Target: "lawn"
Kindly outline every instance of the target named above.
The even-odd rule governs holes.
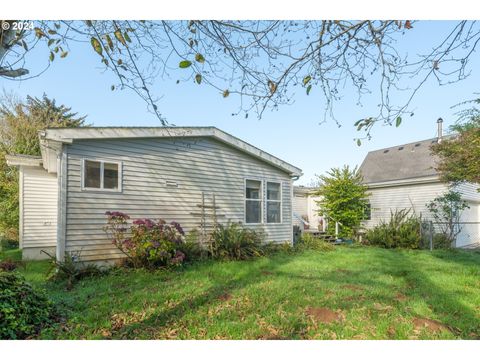
[[[41,333],[40,338],[83,339],[460,339],[480,339],[480,253],[461,251],[415,251],[357,247],[338,247],[334,252],[308,251],[292,255],[282,254],[246,262],[210,262],[194,264],[174,271],[119,270],[101,277],[82,280],[70,291],[65,291],[63,285],[45,282],[45,273],[48,264],[44,262],[29,262],[21,271],[35,286],[44,287],[52,299],[58,303],[66,318],[64,323]]]

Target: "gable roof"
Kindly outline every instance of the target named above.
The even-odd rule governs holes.
[[[363,162],[359,169],[363,176],[365,184],[378,183],[392,181],[410,180],[431,177],[438,177],[438,173],[435,169],[437,157],[432,154],[430,150],[430,146],[438,142],[437,138],[424,140],[382,149],[369,152]]]
[[[250,155],[267,163],[291,175],[298,177],[302,175],[302,170],[258,148],[215,127],[83,127],[81,128],[49,128],[40,132],[40,137],[42,145],[42,158],[48,147],[48,142],[59,143],[71,143],[76,140],[85,140],[89,139],[96,140],[106,139],[139,138],[171,138],[194,137],[210,137]]]

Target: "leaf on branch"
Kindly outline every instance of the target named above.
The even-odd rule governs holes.
[[[186,68],[190,67],[192,65],[191,61],[187,60],[184,60],[179,63],[179,67],[183,69]]]
[[[123,44],[125,46],[127,46],[126,41],[120,29],[117,29],[114,33],[115,36],[117,40]]]
[[[114,49],[114,45],[112,40],[110,36],[107,34],[105,37],[108,45],[111,51],[115,50]]]
[[[130,43],[132,42],[127,32],[125,32],[124,35],[125,40]]]
[[[312,88],[312,85],[308,85],[307,90],[306,88],[306,93],[308,96]]]
[[[54,25],[57,30],[60,29],[61,25],[58,23],[54,23]]]
[[[111,91],[114,91],[115,90],[115,86],[113,85],[111,85]]]
[[[92,37],[91,40],[91,44],[94,49],[96,53],[103,57],[103,53],[102,46],[99,40],[94,37]]]
[[[28,47],[26,42],[23,40],[21,41],[23,48],[26,50],[24,51],[28,51]]]
[[[311,80],[312,79],[311,76],[306,76],[305,78],[304,76],[303,83],[304,85],[308,84]]]
[[[56,35],[57,33],[55,30],[49,29],[48,32],[50,35]]]
[[[269,80],[268,83],[268,84],[271,94],[274,94],[276,92],[277,88],[277,83],[276,85],[273,81]]]
[[[122,65],[123,63],[122,59],[118,59],[117,61],[117,65]]]
[[[34,27],[35,34],[39,39],[46,36],[42,29],[41,29],[37,27],[35,29]]]
[[[410,20],[406,20],[405,23],[404,27],[407,29],[411,29],[414,27],[411,25],[411,21]]]
[[[402,121],[402,119],[400,116],[396,118],[396,127],[399,127]]]
[[[86,25],[90,27],[94,26],[93,25],[92,21],[90,20],[85,20]]]
[[[201,84],[202,79],[202,75],[200,74],[196,74],[195,79],[195,81],[198,83],[196,84]]]
[[[362,144],[360,139],[357,139],[356,144],[357,142],[357,146],[361,146],[361,144]]]
[[[198,52],[195,56],[195,60],[200,63],[204,63],[205,61],[205,59],[203,55],[199,53]]]
[[[46,44],[50,47],[55,41],[55,39],[49,39],[48,43]]]
[[[224,98],[228,97],[230,93],[228,89],[223,92],[223,96]]]
[[[54,60],[55,56],[53,52],[51,50],[49,57],[49,59],[52,63]]]
[[[61,58],[65,58],[68,54],[68,51],[62,51],[61,55],[60,56]]]

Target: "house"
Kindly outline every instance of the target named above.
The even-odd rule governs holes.
[[[369,190],[370,212],[369,219],[364,222],[365,228],[371,228],[383,221],[389,221],[392,210],[408,209],[425,219],[431,219],[431,215],[428,210],[426,204],[449,190],[449,184],[442,182],[438,173],[435,169],[437,158],[431,153],[430,146],[442,140],[441,119],[439,119],[439,137],[372,151],[368,153],[359,169]],[[477,190],[478,184],[465,183],[457,186],[455,190],[461,193],[463,199],[467,201],[470,208],[463,211],[460,221],[461,232],[456,240],[456,247],[472,246],[480,241],[480,194]]]
[[[327,223],[323,216],[319,215],[319,206],[317,202],[321,199],[317,196],[311,195],[317,188],[301,186],[294,186],[293,193],[293,225],[299,227],[302,231],[306,230],[315,231],[325,231]]]
[[[124,211],[133,218],[162,218],[168,221],[178,221],[187,232],[207,222],[205,213],[215,208],[215,216],[220,223],[241,222],[247,227],[265,232],[267,242],[292,242],[292,181],[303,174],[300,169],[214,127],[91,128],[47,129],[39,133],[41,144],[41,158],[19,155],[7,156],[8,165],[20,167],[20,244],[25,259],[37,259],[43,257],[42,249],[56,254],[57,259],[63,259],[65,252],[78,253],[83,261],[111,261],[123,256],[108,240],[103,230],[106,220],[105,211]]]

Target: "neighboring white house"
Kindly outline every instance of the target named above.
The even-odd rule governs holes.
[[[293,197],[293,225],[299,226],[301,230],[310,229],[308,230],[324,231],[326,224],[325,218],[319,215],[319,206],[317,202],[321,199],[317,196],[311,195],[315,188],[300,186],[294,186]]]
[[[293,180],[302,175],[301,170],[243,141],[213,127],[174,127],[170,128],[101,128],[47,129],[40,133],[42,156],[38,158],[19,155],[7,156],[8,165],[20,167],[20,243],[24,258],[42,258],[41,249],[54,253],[61,260],[66,252],[80,252],[83,260],[98,261],[119,259],[123,255],[111,244],[103,230],[106,220],[105,211],[122,211],[134,218],[162,218],[168,221],[177,221],[188,231],[199,227],[202,201],[211,204],[214,196],[218,222],[241,222],[251,228],[265,232],[267,241],[280,242],[292,242],[292,208]]]
[[[387,148],[369,152],[359,169],[364,178],[364,183],[368,185],[370,196],[370,219],[364,222],[365,227],[370,228],[378,224],[382,220],[389,221],[391,211],[407,208],[426,219],[431,219],[431,215],[426,206],[430,201],[448,191],[448,184],[441,182],[439,175],[435,169],[436,159],[429,148],[441,138],[441,128],[439,128],[440,137]],[[480,185],[476,184],[465,183],[460,185],[455,189],[462,194],[462,198],[467,201],[470,208],[463,211],[460,225],[462,229],[456,241],[456,247],[470,246],[480,242],[480,193],[476,191]]]

